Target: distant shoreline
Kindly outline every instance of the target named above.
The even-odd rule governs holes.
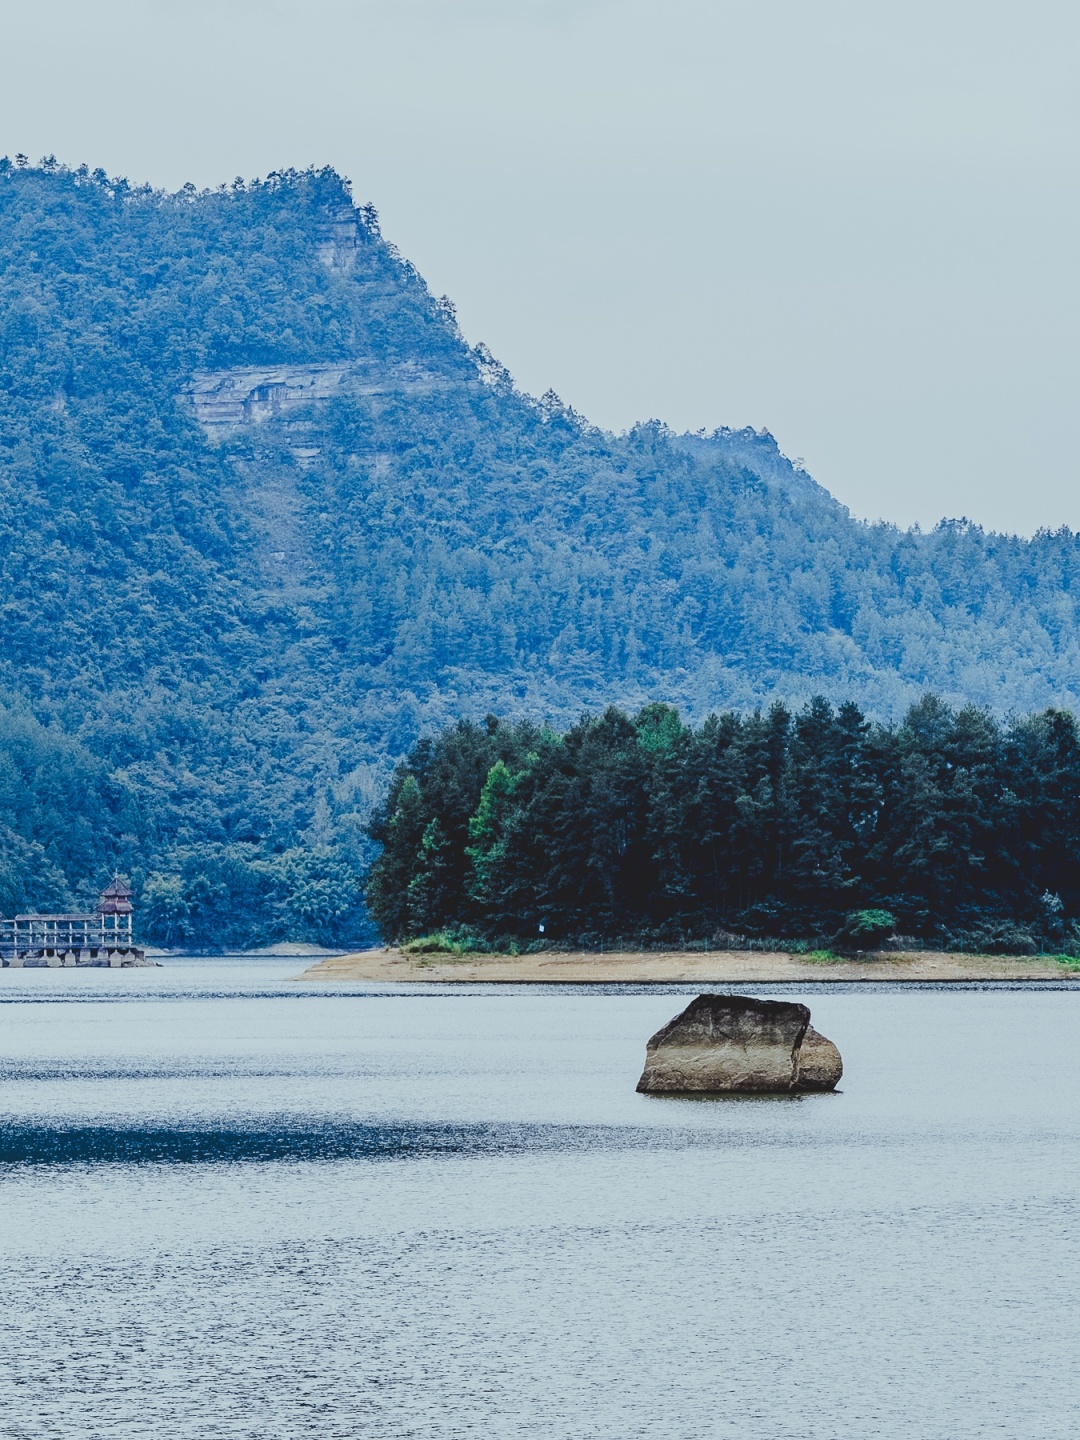
[[[524,955],[413,956],[394,949],[380,949],[327,958],[295,977],[298,981],[314,983],[372,981],[400,983],[593,984],[699,984],[703,985],[785,983],[957,983],[985,981],[1040,980],[1066,982],[1080,977],[1080,972],[1046,957],[991,956],[929,951],[878,955],[868,960],[817,960],[783,952],[724,951],[612,952],[546,952]]]

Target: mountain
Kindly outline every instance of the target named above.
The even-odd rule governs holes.
[[[13,903],[39,903],[22,846],[42,846],[53,886],[85,894],[116,864],[137,879],[149,933],[174,938],[342,937],[363,927],[357,879],[370,852],[363,826],[393,767],[422,731],[485,712],[570,722],[585,708],[665,700],[698,720],[714,709],[826,692],[889,720],[928,689],[1003,711],[1076,703],[1080,688],[1076,617],[1080,548],[1069,530],[1016,539],[953,520],[926,534],[858,522],[761,432],[677,435],[655,421],[617,437],[594,427],[556,397],[523,395],[489,352],[462,339],[450,301],[435,298],[332,169],[287,172],[210,191],[168,194],[47,159],[36,167],[0,161],[0,691],[15,748],[2,751],[12,794],[28,798],[9,814]],[[62,756],[62,770],[83,776],[84,803],[48,798],[45,765],[25,760],[30,751]],[[83,809],[96,849],[70,848],[57,815]]]

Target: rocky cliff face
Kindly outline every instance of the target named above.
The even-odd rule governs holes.
[[[356,212],[350,207],[330,211],[321,230],[316,246],[317,260],[328,269],[339,274],[347,274],[355,268],[362,240]]]
[[[361,359],[320,363],[240,367],[196,373],[185,392],[208,437],[245,426],[288,417],[312,405],[341,395],[370,396],[386,395],[419,396],[458,386],[461,381],[431,372],[412,360],[396,364]]]
[[[841,1077],[842,1066],[837,1048],[810,1027],[810,1011],[805,1005],[726,995],[701,995],[648,1041],[645,1068],[636,1088],[642,1093],[786,1093],[833,1089]]]

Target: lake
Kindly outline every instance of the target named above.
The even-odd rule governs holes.
[[[646,1039],[696,992],[689,989],[295,986],[299,961],[174,961],[159,970],[0,971],[0,1252],[4,1274],[0,1345],[0,1436],[24,1439],[98,1437],[364,1437],[724,1440],[1059,1439],[1076,1432],[1080,1259],[1080,988],[758,988],[757,993],[804,1000],[846,1061],[840,1093],[793,1098],[665,1099],[635,1094]]]

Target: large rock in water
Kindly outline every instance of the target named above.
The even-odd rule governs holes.
[[[648,1041],[645,1068],[636,1088],[644,1093],[793,1092],[832,1090],[842,1076],[842,1061],[836,1046],[810,1027],[810,1010],[802,1004],[726,995],[701,995]]]

